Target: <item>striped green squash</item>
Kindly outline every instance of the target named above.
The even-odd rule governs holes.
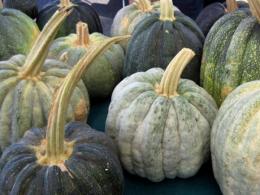
[[[120,45],[115,43],[110,47],[108,48],[94,60],[91,66],[88,70],[84,72],[82,78],[88,90],[90,97],[95,98],[105,98],[111,95],[112,92],[117,83],[121,80],[122,76],[122,70],[124,62],[124,50]],[[79,22],[77,25],[77,34],[71,34],[68,36],[59,38],[55,40],[50,48],[49,53],[49,58],[58,59],[62,60],[67,63],[71,67],[73,67],[85,53],[89,53],[91,51],[91,47],[96,44],[99,44],[110,38],[99,33],[95,33],[89,34],[88,27],[86,23]]]
[[[207,36],[204,47],[201,71],[201,84],[214,98],[219,106],[228,94],[239,85],[245,82],[260,79],[260,23],[259,25],[260,19],[259,15],[260,7],[260,0],[250,0],[249,2],[252,12],[254,16],[250,16],[249,10],[239,10],[224,16],[216,22]],[[252,10],[258,10],[255,12]]]
[[[15,142],[24,135],[24,132],[32,127],[41,127],[46,125],[49,111],[51,104],[52,97],[59,86],[69,71],[69,67],[65,64],[57,60],[45,59],[48,53],[48,49],[58,30],[60,25],[70,12],[70,7],[62,7],[55,14],[40,34],[31,50],[27,56],[21,55],[16,55],[6,61],[1,61],[0,64],[0,133],[0,149],[2,150],[7,146]],[[81,120],[85,121],[88,113],[89,103],[88,94],[83,82],[81,81],[76,88],[69,105],[69,111],[67,117],[68,120]]]
[[[29,17],[23,13],[17,10],[13,9],[1,8],[1,4],[0,6],[0,61],[8,59],[12,56],[18,54],[27,54],[30,50],[32,48],[33,44],[35,41],[40,32],[35,22]]]
[[[224,195],[225,194],[233,194],[250,195],[259,194],[260,190],[260,176],[259,172],[260,164],[260,80],[256,81],[251,81],[240,86],[227,96],[220,109],[212,129],[211,142],[211,147],[213,168],[215,177]]]

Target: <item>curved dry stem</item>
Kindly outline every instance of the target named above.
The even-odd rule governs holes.
[[[180,78],[183,71],[187,65],[195,55],[195,53],[190,49],[184,48],[175,56],[166,69],[164,73],[160,83],[156,90],[159,94],[165,96],[169,97],[178,95],[177,90]]]
[[[249,2],[250,9],[252,13],[252,15],[256,17],[259,23],[260,23],[260,0],[248,0],[248,4]]]

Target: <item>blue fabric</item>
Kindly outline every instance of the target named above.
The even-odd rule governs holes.
[[[178,178],[170,180],[171,179],[167,179],[159,183],[153,183],[145,179],[135,176],[129,174],[125,172],[124,174],[125,178],[125,195],[221,195],[220,190],[214,178],[211,166],[210,159],[193,178],[185,179],[180,179]],[[108,111],[109,99],[101,102],[92,103],[91,109],[89,117],[88,124],[97,130],[104,131],[105,127],[105,122]]]

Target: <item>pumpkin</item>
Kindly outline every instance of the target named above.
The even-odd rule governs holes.
[[[3,0],[4,6],[6,8],[11,8],[19,10],[23,12],[32,18],[36,18],[37,14],[37,11],[36,0]]]
[[[249,3],[254,16],[250,16],[250,14],[244,10],[237,11],[226,15],[216,22],[207,36],[204,47],[201,71],[201,84],[214,98],[218,104],[220,106],[224,99],[231,91],[244,82],[260,79],[260,61],[259,57],[260,47],[260,24],[259,26],[260,19],[259,15],[260,7],[260,1],[251,0]]]
[[[199,83],[200,64],[204,39],[204,35],[194,21],[181,13],[173,10],[173,6],[171,0],[161,0],[161,14],[155,13],[145,19],[136,27],[128,44],[123,72],[124,77],[128,76],[139,71],[145,71],[154,67],[160,67],[165,69],[168,64],[171,60],[182,48],[186,47],[192,49],[196,54],[195,58],[191,62],[188,68],[183,72],[183,77],[191,79],[198,83]]]
[[[98,58],[94,60],[93,65],[83,74],[82,78],[87,88],[89,93],[92,98],[105,98],[111,94],[116,84],[121,80],[123,64],[124,64],[124,51],[119,44],[114,44],[102,54]],[[77,25],[77,34],[71,34],[66,37],[62,37],[55,40],[50,49],[49,53],[49,57],[52,58],[61,59],[71,66],[74,66],[83,55],[88,52],[93,44],[98,44],[108,39],[109,38],[99,33],[93,33],[89,35],[87,24],[80,22]]]
[[[16,55],[6,61],[1,61],[0,64],[0,111],[0,148],[2,150],[10,144],[15,142],[24,135],[24,132],[32,127],[42,127],[46,125],[52,97],[55,91],[69,71],[69,67],[65,64],[59,61],[50,59],[45,60],[48,53],[48,49],[60,25],[69,13],[71,6],[67,7],[63,7],[58,11],[55,14],[40,34],[31,50],[27,56],[21,55]],[[81,81],[76,88],[70,103],[70,111],[67,116],[69,120],[86,120],[86,115],[88,114],[89,104],[88,94],[83,82]]]
[[[248,194],[246,195],[258,194],[260,190],[259,180],[260,181],[259,169],[260,163],[259,159],[260,153],[260,144],[259,146],[260,134],[260,81],[251,81],[240,86],[227,96],[220,109],[213,126],[211,140],[212,162],[215,177],[224,195],[225,194]]]
[[[0,60],[5,60],[16,54],[27,54],[30,50],[32,46],[40,32],[35,22],[30,18],[21,12],[17,10],[13,9],[8,9],[4,8],[4,10],[0,4]]]
[[[207,35],[209,31],[216,21],[224,15],[228,13],[230,13],[238,9],[248,8],[248,3],[244,2],[246,1],[227,0],[225,1],[227,2],[223,4],[218,2],[210,4],[202,10],[196,19],[196,22],[201,29],[205,36]]]
[[[119,10],[114,18],[111,28],[111,34],[112,36],[125,35],[132,34],[133,31],[138,23],[146,18],[152,14],[152,13],[160,10],[160,6],[159,2],[156,2],[152,4],[150,0],[135,0],[133,3],[124,7]],[[174,7],[174,10],[178,10],[179,12],[178,8]]]
[[[61,0],[60,3],[56,0],[47,4],[46,6],[39,11],[37,19],[37,23],[39,26],[41,30],[56,10],[61,6],[72,4],[75,5],[75,6],[72,13],[70,17],[68,17],[64,23],[60,28],[59,33],[58,31],[57,37],[61,37],[66,36],[72,33],[75,33],[75,25],[80,21],[84,22],[88,24],[90,33],[95,32],[101,32],[102,34],[102,28],[101,23],[99,17],[97,13],[92,6],[83,1],[79,0]]]
[[[101,195],[105,194],[116,195],[122,194],[123,186],[123,176],[119,161],[117,157],[117,151],[111,139],[103,133],[94,130],[84,123],[78,122],[70,122],[65,126],[65,114],[69,109],[69,102],[75,87],[80,78],[83,71],[100,51],[104,50],[105,47],[112,43],[110,39],[97,48],[88,56],[81,60],[67,76],[54,97],[48,120],[47,128],[43,129],[39,128],[34,128],[26,132],[25,136],[17,143],[12,145],[6,149],[1,158],[0,163],[0,188],[1,194],[21,194],[26,195],[33,194],[52,195],[56,194],[65,195],[71,194],[84,195],[88,194],[93,195]]]
[[[106,133],[112,138],[119,149],[120,158],[125,169],[129,172],[149,179],[154,182],[158,182],[166,178],[174,178],[176,177],[187,178],[195,175],[203,163],[209,155],[210,139],[211,126],[217,112],[217,107],[212,97],[202,88],[190,80],[184,79],[180,80],[180,76],[184,68],[195,54],[189,49],[183,49],[178,54],[171,62],[165,72],[160,68],[154,68],[147,71],[134,74],[124,79],[114,90],[106,122]]]

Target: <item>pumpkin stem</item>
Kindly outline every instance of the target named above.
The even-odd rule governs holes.
[[[52,105],[48,119],[47,132],[47,159],[51,162],[58,163],[63,160],[66,155],[66,145],[64,141],[64,137],[65,117],[68,109],[69,101],[75,87],[79,81],[83,73],[89,66],[92,62],[98,55],[109,47],[115,42],[118,42],[129,38],[130,36],[122,36],[111,38],[98,45],[93,45],[89,52],[84,55],[67,75],[54,97]]]
[[[2,0],[0,0],[0,9],[4,8],[3,7],[3,3]]]
[[[89,31],[88,26],[87,24],[82,22],[78,22],[76,27],[77,35],[78,38],[77,43],[78,45],[83,47],[87,47],[88,44],[90,39],[89,38]]]
[[[167,97],[174,96],[178,95],[177,90],[180,78],[183,71],[187,65],[195,55],[195,53],[190,49],[184,48],[175,56],[166,69],[163,75],[162,79],[160,83],[156,88],[157,93],[159,93],[159,94]]]
[[[236,11],[238,9],[238,5],[236,0],[226,0],[227,8],[227,12],[230,13]]]
[[[65,19],[71,12],[72,10],[71,11],[72,6],[61,8],[60,9],[55,12],[55,13],[45,26],[35,42],[32,48],[27,56],[21,72],[20,73],[20,77],[23,79],[36,77],[40,74],[41,68],[48,54],[48,50],[58,31],[60,26]]]
[[[60,0],[59,8],[60,7],[68,7],[73,5],[70,0]]]
[[[150,0],[135,0],[133,4],[137,6],[137,8],[143,11],[143,12],[147,12],[152,10],[152,6]]]
[[[176,19],[174,15],[174,8],[172,2],[172,0],[160,0],[160,20],[165,21],[174,21]]]
[[[252,15],[256,17],[259,23],[260,23],[260,0],[248,0],[248,3],[250,7],[250,9],[252,13]]]

